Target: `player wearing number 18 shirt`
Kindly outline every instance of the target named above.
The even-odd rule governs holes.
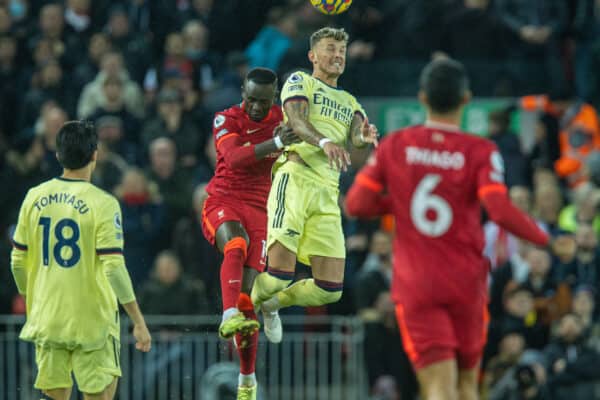
[[[391,210],[396,218],[392,294],[405,349],[415,369],[426,400],[452,399],[473,400],[477,398],[477,368],[485,342],[486,330],[487,281],[488,265],[483,256],[484,239],[481,224],[481,205],[485,208],[490,218],[513,234],[539,245],[547,244],[548,238],[533,221],[511,204],[503,180],[503,163],[496,147],[491,141],[461,132],[458,127],[463,107],[470,98],[466,74],[462,65],[452,60],[437,60],[429,64],[422,73],[420,99],[427,109],[427,120],[424,125],[411,127],[389,134],[357,177],[347,196],[346,209],[352,215],[366,217],[378,215]]]
[[[123,234],[120,208],[116,199],[89,182],[97,157],[97,138],[93,125],[72,120],[62,127],[57,136],[57,157],[64,169],[63,175],[30,189],[21,207],[13,239],[11,267],[18,290],[26,299],[27,320],[20,334],[21,339],[35,343],[38,374],[34,386],[53,399],[70,399],[73,374],[86,399],[93,395],[106,399],[113,398],[121,371],[119,359],[120,349],[120,335],[118,305],[117,301],[121,303],[133,322],[137,348],[142,351],[150,351],[151,339],[143,317],[139,309],[123,257]]]

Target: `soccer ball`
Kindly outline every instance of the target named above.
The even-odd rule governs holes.
[[[349,8],[352,3],[352,0],[310,0],[312,5],[318,10],[323,13],[329,15],[334,15],[339,14],[345,12]]]

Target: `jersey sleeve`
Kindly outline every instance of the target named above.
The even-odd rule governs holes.
[[[13,249],[11,253],[11,269],[19,294],[26,295],[27,289],[28,251],[27,227],[28,225],[27,217],[30,206],[27,195],[20,209],[17,224],[12,239]]]
[[[243,126],[233,118],[220,113],[217,113],[213,122],[213,130],[215,146],[222,156],[227,167],[231,169],[242,168],[252,165],[258,161],[256,157],[254,144],[248,145],[244,144],[241,134],[243,130]]]
[[[477,193],[479,198],[482,198],[487,193],[493,191],[506,193],[507,189],[504,182],[504,161],[495,144],[487,141],[485,148],[478,148],[477,151],[479,156],[478,161],[475,165],[476,171],[475,170],[476,177]]]
[[[96,253],[99,258],[108,281],[121,304],[129,303],[135,300],[135,296],[130,277],[126,268],[123,253],[123,238],[122,217],[120,207],[116,199],[111,198],[98,215],[99,221],[96,240]]]
[[[368,159],[364,167],[360,170],[355,179],[355,184],[362,186],[366,189],[370,190],[376,193],[380,193],[383,192],[386,184],[383,172],[385,169],[385,159],[383,155],[388,140],[384,140],[372,153]]]
[[[281,101],[282,107],[288,101],[292,100],[296,100],[303,99],[309,101],[310,97],[311,97],[312,85],[309,78],[306,74],[299,72],[295,72],[287,79],[283,86],[281,93]]]
[[[384,163],[383,150],[387,141],[384,140],[382,143],[370,157],[365,165],[358,173],[353,184],[347,194],[345,202],[345,210],[348,215],[363,218],[369,218],[383,215],[392,211],[392,207],[391,198],[384,193],[386,185],[384,171]]]
[[[95,249],[98,256],[113,256],[123,257],[123,238],[122,217],[120,207],[116,199],[111,198],[100,211],[98,215],[98,225],[96,237]]]

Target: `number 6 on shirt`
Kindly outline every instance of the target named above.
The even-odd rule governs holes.
[[[452,224],[453,216],[453,212],[451,206],[441,197],[432,193],[441,181],[441,176],[437,174],[426,174],[416,187],[411,200],[411,218],[418,231],[424,235],[431,237],[439,237],[446,233]],[[436,214],[434,220],[427,218],[427,210],[433,210]]]

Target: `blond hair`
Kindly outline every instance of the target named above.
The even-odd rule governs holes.
[[[341,41],[348,42],[349,36],[347,32],[342,28],[337,29],[337,28],[328,27],[324,27],[313,33],[310,38],[310,49],[314,48],[320,40],[327,38],[331,38],[337,41]]]

